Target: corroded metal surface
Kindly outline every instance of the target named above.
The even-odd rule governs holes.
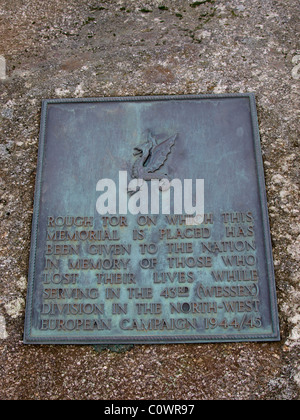
[[[245,341],[270,341],[279,339],[276,299],[263,171],[254,97],[250,94],[227,95],[140,97],[68,100],[46,100],[43,104],[34,214],[25,331],[25,343],[151,343]],[[140,177],[150,193],[150,180],[164,177],[168,180],[179,180],[185,186],[185,180],[204,180],[204,214],[202,219],[189,219],[177,214],[178,201],[171,199],[170,214],[151,212],[153,199],[137,201],[138,190],[130,192],[130,180]],[[104,179],[112,180],[116,186],[116,215],[99,215],[99,182]],[[128,209],[144,208],[142,214],[134,214]],[[161,186],[159,195],[169,189]],[[128,173],[125,183],[120,174]],[[184,204],[190,198],[183,195]]]

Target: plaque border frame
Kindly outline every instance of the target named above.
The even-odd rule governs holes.
[[[276,283],[274,270],[271,239],[263,163],[256,104],[254,93],[233,93],[229,94],[199,94],[177,95],[132,96],[116,97],[43,99],[42,103],[38,155],[35,188],[30,251],[28,278],[28,284],[25,315],[24,335],[23,340],[24,344],[79,344],[83,345],[108,344],[176,344],[185,343],[189,344],[196,343],[243,342],[280,341],[276,288]],[[137,102],[154,101],[214,99],[225,99],[228,98],[249,98],[253,136],[257,178],[263,229],[264,248],[267,259],[267,276],[269,291],[271,319],[273,332],[269,334],[237,334],[199,335],[153,336],[149,335],[142,337],[127,336],[117,337],[95,337],[83,336],[79,338],[54,336],[48,337],[31,337],[31,331],[35,269],[40,202],[45,146],[47,114],[49,104],[70,103],[116,102]]]

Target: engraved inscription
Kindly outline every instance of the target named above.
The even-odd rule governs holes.
[[[262,328],[259,276],[257,264],[255,233],[255,221],[253,213],[249,212],[227,212],[205,214],[202,227],[187,227],[185,216],[164,215],[164,229],[158,226],[158,217],[136,216],[135,223],[130,229],[126,217],[101,217],[102,230],[95,230],[95,219],[87,216],[48,216],[45,268],[42,275],[43,289],[40,316],[40,331],[77,331],[110,330],[117,327],[125,331],[188,331],[193,330],[202,331],[220,329],[233,332],[246,329],[256,330]],[[124,230],[132,230],[133,243],[122,243]],[[214,227],[217,222],[223,226],[223,236],[216,241]],[[140,276],[135,271],[138,264],[145,280],[141,287]],[[84,272],[88,276],[87,287],[78,286],[85,283]],[[156,238],[156,242],[148,241],[149,233]],[[109,239],[103,244],[103,238]]]

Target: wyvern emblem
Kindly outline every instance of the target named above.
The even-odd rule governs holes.
[[[162,179],[164,178],[169,179],[168,174],[158,170],[164,165],[169,155],[177,137],[177,133],[162,142],[158,145],[157,141],[150,131],[149,129],[147,132],[147,141],[139,146],[134,148],[134,156],[138,156],[138,158],[133,165],[132,170],[132,179],[142,179],[146,181],[154,179]]]
[[[128,210],[130,214],[171,214],[171,186],[173,189],[173,208],[174,214],[183,214],[183,202],[185,214],[189,217],[186,224],[201,224],[203,220],[204,208],[204,179],[196,179],[196,187],[195,196],[193,193],[193,179],[184,179],[183,186],[181,179],[171,179],[167,173],[161,169],[167,160],[173,146],[178,135],[177,133],[158,144],[156,139],[148,129],[146,135],[146,142],[134,148],[134,156],[138,157],[134,163],[131,170],[131,179],[128,184],[128,175],[127,171],[119,171],[119,183],[118,188],[112,179],[105,178],[98,181],[96,188],[101,194],[96,203],[97,212],[102,215],[109,214],[117,214],[117,206],[119,214],[127,214]],[[195,198],[196,206],[193,206],[193,197]],[[147,181],[150,181],[150,186]]]

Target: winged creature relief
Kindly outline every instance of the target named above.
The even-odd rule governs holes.
[[[147,138],[146,142],[134,148],[134,156],[137,156],[138,158],[133,165],[132,170],[132,178],[136,179],[142,179],[146,181],[153,179],[169,179],[168,175],[162,171],[159,171],[166,162],[177,137],[177,133],[158,144],[156,140],[149,129],[147,132]]]

